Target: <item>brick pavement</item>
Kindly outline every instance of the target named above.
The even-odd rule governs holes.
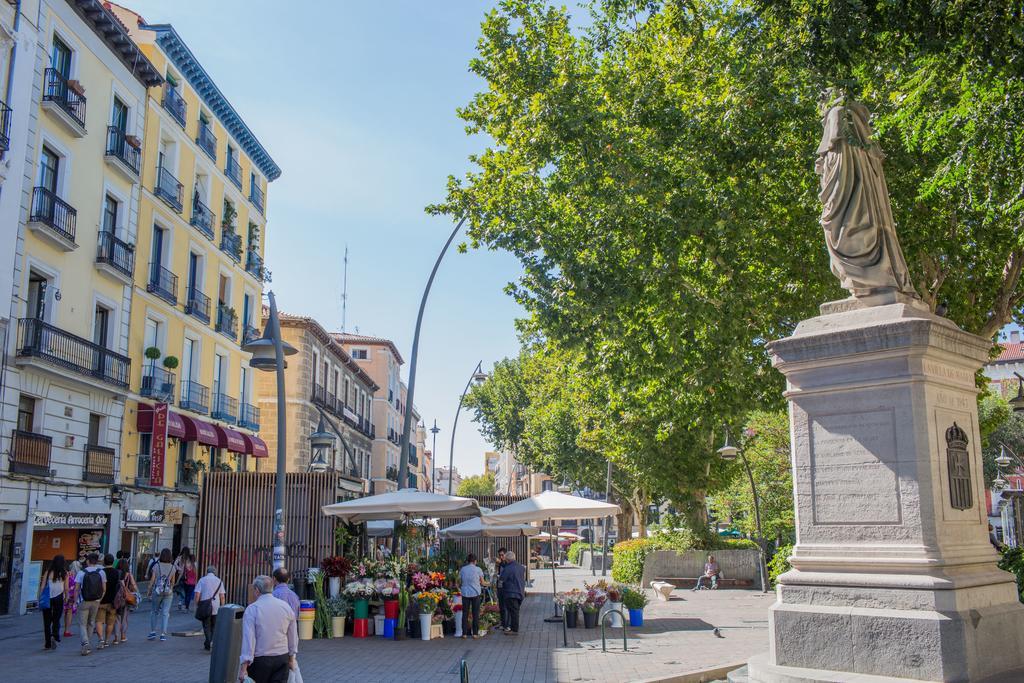
[[[629,633],[629,652],[622,653],[621,631],[609,629],[609,653],[601,653],[600,630],[569,629],[569,648],[563,647],[561,625],[542,622],[551,612],[549,572],[535,573],[536,585],[524,603],[520,636],[505,636],[495,632],[480,640],[386,641],[380,638],[304,641],[300,647],[300,663],[306,683],[458,681],[459,661],[466,657],[472,681],[616,682],[648,679],[740,660],[767,649],[767,610],[774,598],[750,591],[676,591],[670,603],[651,602],[645,613],[645,627]],[[149,612],[140,611],[131,616],[129,642],[85,657],[78,655],[77,636],[70,638],[55,652],[42,651],[41,616],[0,617],[0,680],[30,683],[72,678],[110,682],[181,683],[207,681],[208,655],[203,652],[201,638],[174,637],[163,643],[145,641]],[[590,571],[562,568],[558,573],[558,588],[577,586],[590,579]],[[189,614],[172,613],[171,630],[193,630],[198,623]],[[719,627],[721,637],[714,636],[713,627]]]

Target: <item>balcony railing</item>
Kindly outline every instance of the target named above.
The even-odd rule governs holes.
[[[201,201],[197,192],[194,197],[190,224],[198,229],[204,235],[209,239],[214,240],[214,216],[212,210]]]
[[[235,423],[238,418],[238,400],[223,393],[214,393],[211,408],[211,417],[217,419],[232,423]]]
[[[253,339],[259,338],[262,333],[256,328],[247,324],[243,326],[243,344]]]
[[[148,454],[139,454],[137,457],[135,483],[136,486],[150,486],[151,480],[151,456]]]
[[[185,306],[185,313],[191,315],[196,318],[207,324],[210,322],[210,298],[194,287],[189,287],[187,291],[187,296]]]
[[[85,127],[86,111],[86,97],[70,87],[69,82],[60,72],[52,68],[46,68],[44,75],[44,85],[43,102],[54,102],[59,106],[76,122],[83,128]]]
[[[240,262],[242,251],[241,237],[236,233],[225,228],[222,233],[220,249],[236,262]]]
[[[108,126],[107,143],[105,154],[118,159],[137,175],[140,173],[141,152],[140,148],[135,146],[127,141],[127,135],[125,131],[116,126]]]
[[[163,100],[163,106],[183,128],[186,122],[186,103],[176,88],[170,86],[170,84],[165,84]]]
[[[114,483],[114,469],[115,451],[111,448],[88,444],[84,447],[85,455],[85,463],[83,471],[83,480],[104,483]]]
[[[134,246],[117,238],[112,232],[106,231],[98,232],[97,254],[96,259],[97,263],[104,263],[130,278],[133,276],[135,250]]]
[[[10,454],[10,471],[19,473],[50,477],[50,463],[52,440],[50,436],[15,429],[12,433],[12,442]]]
[[[386,469],[386,478],[391,481],[398,482],[398,472],[396,466],[388,466]]]
[[[260,409],[248,403],[241,403],[239,406],[238,425],[243,428],[259,431],[260,426]]]
[[[250,200],[260,213],[264,214],[264,194],[260,187],[254,182],[250,182]]]
[[[152,363],[143,368],[140,395],[169,403],[174,402],[174,395],[176,379],[175,373]]]
[[[255,250],[249,249],[246,253],[246,261],[245,270],[259,280],[263,281],[265,277],[265,271],[263,259]]]
[[[234,340],[238,338],[238,320],[235,310],[224,304],[219,304],[217,311],[216,330]]]
[[[74,372],[123,388],[127,388],[130,368],[130,359],[83,338],[77,336],[36,318],[19,319],[19,342],[17,350],[18,357],[35,357]]]
[[[216,161],[217,138],[214,134],[210,125],[200,121],[198,128],[198,133],[196,141],[200,148],[204,150],[212,160]]]
[[[186,380],[182,382],[181,394],[179,404],[182,408],[203,414],[207,414],[209,407],[209,388],[195,381]]]
[[[6,151],[10,149],[10,128],[12,116],[12,110],[5,102],[0,101],[0,151]]]
[[[150,275],[147,287],[147,291],[155,294],[173,305],[177,303],[177,293],[178,276],[169,270],[154,262],[150,262]]]
[[[173,174],[161,164],[157,169],[157,180],[154,189],[154,193],[166,203],[180,213],[183,208],[183,186]]]
[[[237,160],[234,156],[228,156],[225,168],[225,173],[230,180],[241,190],[241,167]]]
[[[29,221],[46,225],[62,238],[74,243],[76,238],[76,231],[77,211],[71,206],[45,187],[34,187],[33,194],[32,210]]]

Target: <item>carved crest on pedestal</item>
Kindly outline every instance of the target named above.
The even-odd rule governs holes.
[[[947,459],[950,493],[950,504],[953,509],[963,510],[973,507],[973,495],[972,491],[969,453],[967,449],[968,441],[967,433],[954,422],[953,426],[947,429],[945,434],[947,449]]]

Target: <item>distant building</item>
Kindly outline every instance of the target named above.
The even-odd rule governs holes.
[[[446,467],[436,467],[435,472],[435,492],[443,494],[447,494],[449,490],[449,479],[451,482],[450,490],[454,496],[463,479],[456,468],[450,469]]]

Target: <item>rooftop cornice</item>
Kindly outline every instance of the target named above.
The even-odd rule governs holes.
[[[93,31],[110,49],[140,83],[147,87],[158,87],[164,82],[163,77],[131,38],[124,26],[111,12],[106,9],[100,0],[67,0],[68,3]]]

